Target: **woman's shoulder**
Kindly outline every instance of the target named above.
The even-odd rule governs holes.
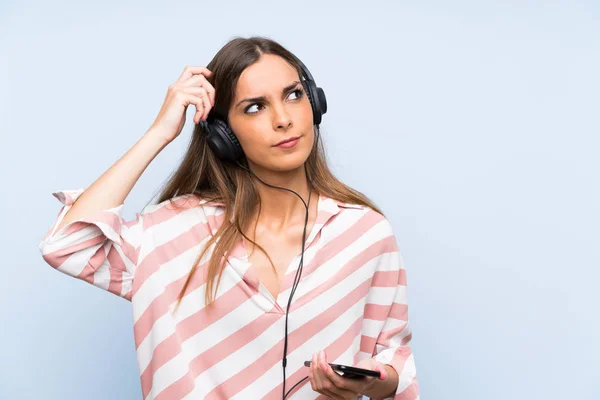
[[[345,212],[356,212],[362,214],[370,214],[368,215],[374,218],[386,219],[383,215],[368,205],[349,202],[345,202],[341,200],[334,199],[330,199],[335,203],[340,210],[349,210]],[[357,211],[351,211],[355,209]]]
[[[357,209],[361,210],[366,208],[370,208],[369,209],[371,208],[365,205],[351,203],[340,201],[341,200],[332,199],[339,207],[351,209]]]
[[[144,207],[142,214],[153,214],[159,212],[164,214],[175,213],[179,213],[183,211],[195,208],[201,208],[205,210],[210,209],[214,212],[218,212],[218,210],[224,207],[224,203],[223,203],[205,198],[195,193],[187,194],[178,195],[155,204],[151,204]]]
[[[225,212],[224,208],[220,203],[211,201],[203,198],[195,194],[184,194],[175,196],[154,204],[147,205],[142,212],[144,232],[152,232],[151,235],[157,235],[161,238],[160,240],[180,238],[184,232],[188,232],[195,237],[195,241],[201,239],[198,234],[213,232],[218,229],[222,222]],[[208,232],[203,229],[196,230],[192,233],[194,227],[199,227],[203,225],[209,227]]]
[[[384,237],[390,236],[394,236],[392,225],[388,218],[377,210],[366,204],[360,204],[341,201],[342,200],[332,199],[340,211],[345,214],[350,213],[356,216],[343,219],[347,221],[359,221],[359,225],[364,228],[369,230],[373,234]]]

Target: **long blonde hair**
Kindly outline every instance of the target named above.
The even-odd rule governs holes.
[[[192,194],[208,201],[224,204],[225,212],[223,222],[215,234],[210,238],[193,265],[178,298],[177,309],[194,274],[207,250],[216,242],[215,248],[207,266],[205,302],[208,307],[212,303],[222,276],[224,262],[231,253],[236,244],[243,237],[258,248],[270,259],[265,250],[243,233],[251,225],[250,217],[260,211],[260,198],[254,181],[249,173],[233,163],[224,162],[217,158],[208,145],[204,131],[198,123],[195,128],[188,148],[181,163],[161,190],[157,204],[181,195]],[[242,72],[249,66],[258,61],[262,54],[271,54],[280,56],[296,68],[300,78],[302,73],[292,53],[271,39],[263,37],[254,37],[246,38],[236,37],[218,51],[207,67],[213,73],[209,80],[215,89],[215,103],[213,111],[220,115],[226,115],[234,96],[237,82]],[[313,147],[305,163],[307,175],[315,191],[333,199],[346,203],[365,205],[382,214],[375,204],[364,195],[339,181],[330,170],[327,164],[322,141],[315,140]],[[247,160],[243,156],[239,163],[248,168]]]

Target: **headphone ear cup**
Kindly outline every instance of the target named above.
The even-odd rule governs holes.
[[[319,87],[317,89],[317,96],[319,103],[321,114],[325,114],[327,111],[327,102],[325,94],[323,89]]]
[[[209,116],[208,121],[201,121],[204,129],[207,133],[207,142],[212,151],[216,154],[218,158],[225,160],[235,161],[243,155],[243,150],[237,138],[230,128],[227,123],[219,118]]]
[[[322,116],[327,110],[327,103],[326,99],[325,94],[322,88],[317,87],[313,81],[309,80],[304,80],[303,85],[312,107],[313,115],[313,122],[316,126],[320,124],[322,120]]]

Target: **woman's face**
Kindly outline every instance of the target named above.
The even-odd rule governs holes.
[[[257,62],[245,69],[238,80],[233,101],[228,112],[228,122],[240,143],[251,167],[273,171],[288,171],[302,166],[310,154],[314,139],[313,116],[309,100],[300,81],[297,71],[287,61],[276,55],[264,54]],[[300,138],[294,143],[288,143],[288,147],[276,146],[279,142],[296,137]]]

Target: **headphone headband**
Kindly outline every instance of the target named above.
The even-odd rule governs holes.
[[[307,81],[308,80],[315,82],[312,76],[312,75],[308,69],[304,64],[299,58],[295,57],[296,62],[300,65],[303,75]]]

